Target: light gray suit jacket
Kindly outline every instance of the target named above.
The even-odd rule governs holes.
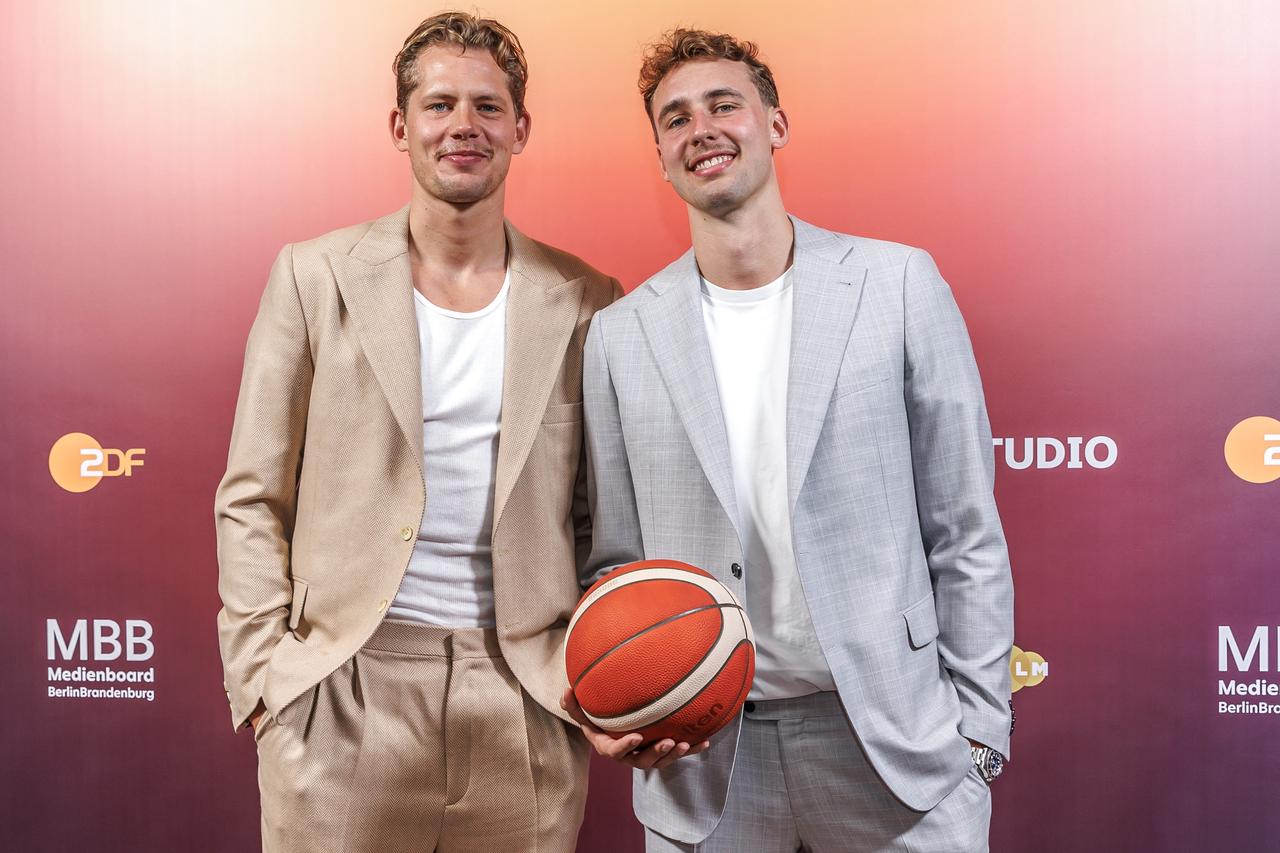
[[[1013,590],[1006,545],[993,497],[994,455],[981,384],[965,325],[946,283],[927,252],[901,245],[829,232],[794,219],[794,307],[787,409],[788,486],[796,561],[815,630],[858,740],[886,784],[905,805],[927,811],[956,786],[971,765],[966,736],[1009,755],[1009,659],[1013,636]],[[622,562],[658,558],[682,560],[710,571],[742,599],[753,576],[736,529],[737,514],[726,431],[701,311],[699,275],[692,250],[620,301],[596,314],[585,347],[584,396],[594,534],[584,585]],[[708,751],[659,771],[635,772],[634,806],[639,820],[669,838],[695,843],[712,832],[725,806],[739,728],[737,722],[717,735]],[[744,564],[741,580],[730,573],[732,563]]]

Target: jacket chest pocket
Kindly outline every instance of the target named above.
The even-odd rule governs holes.
[[[583,418],[583,404],[581,400],[567,403],[553,404],[548,406],[542,421],[543,425],[580,422]]]

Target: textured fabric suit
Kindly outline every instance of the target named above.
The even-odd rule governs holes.
[[[422,520],[432,507],[431,486],[422,475],[423,434],[419,347],[408,251],[408,207],[381,219],[286,247],[275,262],[248,343],[227,469],[216,496],[220,594],[219,637],[233,726],[241,727],[261,700],[271,719],[352,659],[376,631],[404,576]],[[563,630],[580,594],[576,569],[585,559],[590,540],[582,441],[581,351],[591,316],[621,293],[617,283],[567,254],[530,240],[507,225],[508,261],[511,276],[492,538],[496,633],[502,655],[523,688],[541,706],[561,718]]]
[[[981,386],[963,319],[928,253],[896,244],[837,234],[794,220],[794,308],[786,418],[788,491],[796,562],[815,630],[857,740],[874,770],[897,799],[914,811],[928,811],[956,788],[972,767],[966,736],[1009,755],[1008,661],[1012,642],[1012,585],[1005,542],[993,498],[994,456]],[[680,559],[709,570],[743,599],[752,577],[735,527],[736,505],[724,423],[700,307],[699,275],[692,250],[596,317],[587,340],[584,387],[595,543],[584,582],[622,562],[656,558]],[[710,750],[661,770],[635,772],[634,806],[641,822],[676,841],[699,842],[717,826],[729,791],[739,724],[716,736]]]

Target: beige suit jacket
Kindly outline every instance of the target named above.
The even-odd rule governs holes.
[[[234,726],[242,726],[261,700],[273,716],[348,660],[372,635],[401,584],[424,513],[431,511],[431,487],[422,474],[423,432],[419,348],[408,249],[408,207],[383,218],[283,248],[273,267],[248,343],[225,477],[218,487],[215,504],[222,609],[218,617],[220,647]],[[622,294],[618,283],[568,254],[526,238],[507,224],[510,284],[492,542],[495,612],[503,655],[525,689],[544,707],[561,716],[563,632],[580,594],[576,572],[591,545],[582,439],[582,348],[592,314]]]

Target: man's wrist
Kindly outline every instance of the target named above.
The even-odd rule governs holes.
[[[970,744],[971,760],[985,782],[989,784],[995,781],[1004,770],[1005,762],[1004,756],[998,751],[975,741],[969,739]]]

